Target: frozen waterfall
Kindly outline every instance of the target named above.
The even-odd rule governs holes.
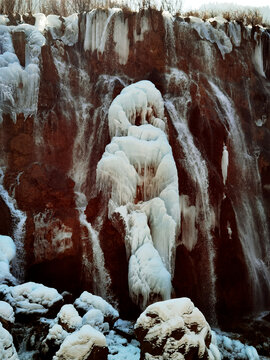
[[[110,217],[115,212],[119,212],[125,224],[126,231],[125,238],[127,255],[129,260],[129,290],[132,300],[143,308],[156,299],[168,299],[171,295],[171,280],[174,270],[175,241],[180,225],[180,216],[178,186],[178,175],[171,148],[168,142],[166,132],[166,119],[164,115],[164,104],[160,93],[150,81],[141,81],[127,87],[114,99],[109,110],[109,127],[112,140],[107,147],[97,167],[97,179],[100,190],[107,192],[110,206]]]

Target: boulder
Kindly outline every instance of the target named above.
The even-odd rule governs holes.
[[[179,298],[155,303],[147,307],[145,311],[139,317],[135,325],[135,333],[141,345],[141,360],[147,359],[148,360],[157,359],[161,360],[174,359],[182,360],[187,359],[204,359],[219,360],[220,356],[219,352],[215,345],[211,341],[211,329],[204,316],[194,305],[189,298]]]

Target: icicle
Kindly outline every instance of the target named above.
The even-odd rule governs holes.
[[[229,155],[226,145],[224,143],[223,148],[223,150],[221,164],[222,174],[224,186],[226,184],[227,178],[228,167]]]

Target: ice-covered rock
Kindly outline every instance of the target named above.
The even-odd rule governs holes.
[[[59,348],[65,339],[69,334],[62,326],[58,324],[54,324],[49,330],[48,334],[47,335],[43,341],[41,346],[42,352],[43,353],[47,355],[52,357],[59,349]]]
[[[211,42],[216,44],[224,60],[225,58],[225,54],[229,53],[233,50],[233,46],[231,40],[221,28],[217,29],[210,24],[209,22],[205,22],[201,19],[194,17],[190,17],[190,21],[192,28],[196,30],[200,38]],[[235,33],[235,30],[232,26],[230,29],[233,40],[237,47],[239,45],[238,39]]]
[[[0,292],[4,298],[10,305],[14,307],[16,316],[32,315],[36,315],[38,316],[47,314],[54,311],[62,304],[63,298],[56,289],[47,287],[41,284],[36,283],[32,282],[29,282],[15,286],[0,285]]]
[[[260,358],[258,354],[256,349],[252,346],[251,346],[244,344],[240,341],[235,339],[231,339],[230,337],[222,333],[217,333],[213,331],[212,332],[212,336],[214,341],[218,347],[221,353],[223,358],[230,360],[246,359],[247,360],[259,360]]]
[[[16,253],[16,249],[14,241],[9,236],[1,235],[0,236],[0,283],[3,283],[5,280],[14,281],[14,279],[10,272],[10,264],[11,260],[15,257]]]
[[[128,341],[126,335],[122,336],[116,333],[117,331],[112,330],[107,334],[106,339],[108,346],[109,353],[108,358],[108,360],[139,360],[140,358],[140,353],[139,342],[133,338],[132,340]]]
[[[6,321],[9,323],[14,323],[15,319],[14,313],[13,309],[10,304],[4,301],[0,301],[0,321]]]
[[[114,328],[115,331],[124,337],[128,338],[126,339],[131,339],[135,337],[134,334],[134,323],[130,321],[121,319],[118,319],[115,323],[113,328]]]
[[[99,296],[95,295],[92,294],[86,291],[84,291],[80,296],[80,297],[75,300],[74,305],[78,310],[86,313],[93,309],[100,310],[100,311],[104,317],[105,321],[107,321],[111,323],[115,322],[119,316],[119,314],[117,310],[105,300]],[[90,316],[89,314],[84,318],[86,322],[86,320]],[[96,316],[100,317],[101,316],[96,313]]]
[[[142,356],[141,359],[157,359],[161,360],[174,359],[203,359],[220,360],[220,355],[218,350],[215,345],[211,343],[211,329],[204,316],[194,305],[189,298],[178,298],[161,302],[157,302],[147,307],[145,311],[139,317],[135,325],[135,333],[141,345]]]
[[[82,320],[82,324],[85,325],[87,324],[92,326],[94,328],[102,332],[108,332],[109,330],[109,324],[106,322],[104,322],[104,316],[101,310],[92,308],[88,311],[87,312],[83,317]]]
[[[79,330],[74,332],[66,337],[59,349],[53,358],[53,360],[92,360],[96,359],[103,360],[107,359],[107,355],[108,351],[106,343],[106,339],[104,335],[89,325],[85,325]]]
[[[56,321],[66,330],[69,332],[71,332],[78,328],[80,328],[82,324],[82,319],[79,315],[77,311],[72,304],[65,304],[67,305],[63,305],[61,309],[57,315]]]
[[[2,324],[0,322],[0,356],[1,360],[19,360],[16,350],[13,343],[13,339],[11,335],[7,330],[3,328]]]

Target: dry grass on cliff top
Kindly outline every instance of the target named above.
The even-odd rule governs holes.
[[[166,10],[167,11],[174,15],[183,16],[195,16],[205,20],[212,18],[218,15],[220,15],[228,21],[232,21],[234,20],[245,25],[261,25],[266,27],[270,27],[269,24],[264,23],[262,13],[257,9],[251,9],[224,11],[213,10],[197,11],[190,11],[183,14],[182,11],[182,0],[160,0],[159,5],[156,0],[48,0],[0,0],[0,14],[8,14],[17,13],[21,14],[28,13],[34,13],[41,12],[47,15],[52,14],[67,16],[75,12],[80,13],[97,8],[106,8],[119,7],[126,11],[137,11],[140,9],[152,9],[160,11]]]
[[[214,10],[206,11],[190,11],[185,13],[184,16],[194,16],[202,19],[206,21],[207,20],[211,18],[213,18],[219,15],[223,17],[226,20],[230,22],[231,21],[236,21],[239,23],[241,23],[246,26],[250,25],[254,26],[257,25],[261,25],[265,27],[269,27],[269,24],[268,24],[263,21],[263,17],[261,13],[258,9],[249,9],[245,10],[241,10],[229,11],[219,12]]]

